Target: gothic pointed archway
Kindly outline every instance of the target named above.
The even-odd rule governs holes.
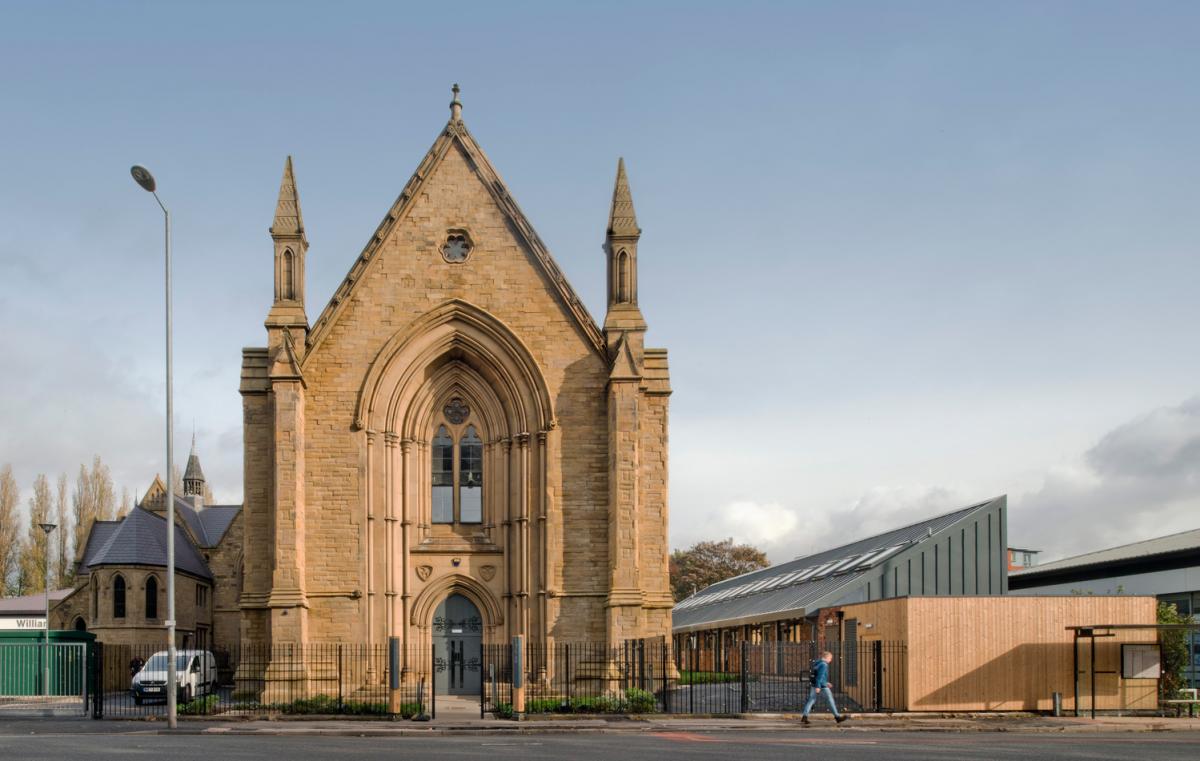
[[[355,419],[364,441],[367,543],[367,629],[375,640],[394,635],[414,644],[430,636],[411,628],[428,626],[428,615],[414,615],[420,606],[429,606],[429,591],[455,578],[492,626],[505,626],[493,633],[498,639],[520,633],[541,641],[547,634],[548,575],[557,560],[551,557],[561,523],[553,499],[559,488],[553,405],[543,373],[526,346],[496,317],[466,301],[456,300],[441,304],[388,341],[372,363],[361,386]],[[431,602],[440,605],[445,593]]]

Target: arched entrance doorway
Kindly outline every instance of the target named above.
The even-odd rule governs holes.
[[[440,603],[435,612],[432,624],[432,642],[434,649],[435,685],[439,694],[479,695],[481,686],[482,653],[481,649],[483,624],[481,615],[475,604],[461,594],[452,594]]]

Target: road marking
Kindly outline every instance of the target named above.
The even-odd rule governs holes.
[[[697,733],[687,732],[657,732],[650,735],[663,739],[685,742],[712,743],[723,743],[728,741],[722,739]]]
[[[648,736],[681,742],[710,743],[733,743],[743,745],[828,745],[833,746],[856,745],[876,745],[880,742],[875,740],[833,738],[829,737],[795,738],[736,738],[726,739],[709,735],[691,732],[654,732]]]

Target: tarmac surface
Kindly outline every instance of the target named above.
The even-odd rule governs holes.
[[[101,735],[83,731],[10,734],[8,722],[0,721],[0,758],[25,760],[170,758],[174,761],[212,760],[233,761],[278,757],[294,761],[325,759],[508,759],[594,761],[613,759],[677,761],[696,759],[753,759],[757,761],[792,759],[827,759],[907,761],[935,759],[992,760],[1048,760],[1153,758],[1157,761],[1195,761],[1200,744],[1200,731],[1140,733],[1097,731],[1087,733],[922,731],[873,731],[869,729],[797,728],[723,730],[719,729],[651,728],[643,731],[507,733],[461,731],[442,734],[428,729],[423,736],[337,733],[316,736],[298,732],[306,722],[256,722],[247,724],[295,725],[286,733],[266,731],[176,733],[166,734],[148,722],[81,722],[79,727],[100,730]]]

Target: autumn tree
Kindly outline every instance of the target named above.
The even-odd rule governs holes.
[[[15,592],[10,583],[16,570],[20,551],[21,530],[17,513],[19,498],[19,490],[10,465],[6,464],[0,470],[0,596]]]
[[[764,552],[748,544],[737,544],[731,538],[721,541],[706,541],[697,543],[688,549],[674,551],[670,558],[670,581],[675,600],[679,601],[715,583],[744,573],[768,567],[769,563]]]
[[[93,523],[97,520],[111,520],[115,513],[115,501],[114,490],[109,468],[102,463],[101,459],[97,454],[94,458],[90,471],[85,464],[80,466],[72,499],[74,515],[74,547],[79,548],[84,546]]]
[[[42,528],[41,524],[51,522],[54,507],[52,494],[49,482],[44,474],[39,474],[34,482],[33,493],[29,501],[29,519],[26,536],[22,544],[20,560],[20,579],[19,584],[21,594],[39,593],[45,590],[45,576],[50,565],[52,540]]]
[[[58,527],[55,532],[56,548],[53,559],[54,567],[53,575],[58,588],[70,587],[74,574],[73,562],[74,558],[73,540],[74,532],[72,524],[73,516],[70,507],[67,474],[59,474],[56,484],[55,511]]]

